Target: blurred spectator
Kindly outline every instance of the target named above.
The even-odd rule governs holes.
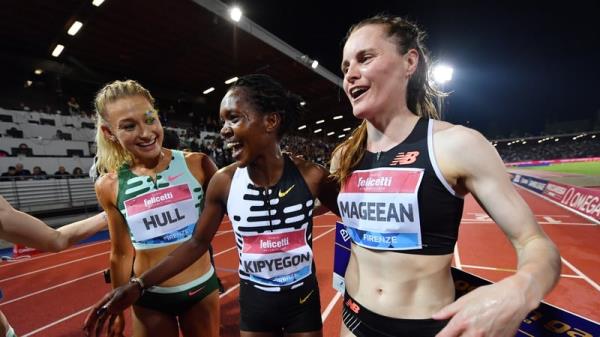
[[[78,115],[76,116],[80,115],[81,111],[80,110],[80,106],[75,98],[76,97],[70,97],[69,101],[67,102],[69,114],[73,116]]]
[[[15,172],[18,177],[19,180],[23,180],[30,179],[31,173],[29,170],[25,169],[24,168],[22,163],[17,163],[15,166]]]
[[[72,177],[75,178],[85,178],[89,177],[88,175],[84,173],[82,169],[79,167],[75,167],[72,173]]]
[[[64,175],[65,176],[70,176],[70,173],[67,171],[66,170],[64,166],[59,166],[58,171],[57,170],[54,174],[54,178],[57,179],[62,179]]]
[[[32,176],[33,180],[43,180],[48,179],[47,173],[44,171],[38,166],[34,166],[33,169]]]
[[[27,144],[23,143],[20,143],[22,144],[19,144],[17,152],[14,154],[18,155],[22,155],[29,156],[31,152],[31,150]]]
[[[15,180],[16,176],[17,178],[16,172],[16,168],[13,166],[9,166],[6,172],[2,173],[0,180],[4,181]]]

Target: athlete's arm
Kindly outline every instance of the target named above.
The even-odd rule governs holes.
[[[530,209],[511,184],[502,161],[496,151],[482,135],[475,131],[464,127],[455,126],[434,134],[434,143],[435,153],[443,173],[450,181],[472,193],[479,203],[501,228],[516,250],[518,261],[518,269],[516,273],[495,284],[478,288],[449,305],[433,316],[437,319],[447,319],[452,317],[451,322],[436,336],[441,337],[468,335],[472,331],[480,331],[486,336],[513,336],[525,315],[538,306],[544,295],[550,291],[557,281],[560,270],[560,257],[555,246],[542,230],[536,221]]]
[[[313,213],[314,216],[325,213],[329,210],[339,216],[339,212],[337,204],[337,196],[339,192],[339,184],[330,176],[328,171],[321,165],[299,158],[294,158],[293,160],[301,172],[304,179],[312,193],[317,199]]]
[[[134,253],[133,247],[127,230],[127,226],[116,204],[117,179],[115,174],[108,174],[101,177],[96,181],[95,186],[96,194],[99,202],[105,211],[108,219],[108,225],[111,243],[110,266],[112,287],[114,288],[127,283],[131,275]]]
[[[231,179],[225,168],[217,172],[210,181],[205,195],[205,205],[197,224],[196,229],[191,239],[185,242],[178,247],[155,266],[145,272],[139,277],[144,289],[159,284],[181,272],[193,263],[206,252],[211,241],[217,231],[226,209],[226,202]],[[139,284],[130,283],[114,290],[108,294],[92,308],[87,317],[84,326],[87,336],[94,331],[101,331],[106,320],[110,321],[137,300],[141,294],[142,289]]]
[[[45,251],[56,252],[63,250],[76,243],[92,235],[106,227],[106,221],[105,214],[103,213],[61,227],[57,230],[50,227],[40,220],[30,215],[15,209],[0,195],[0,237],[5,240],[12,242],[24,244],[24,245]]]

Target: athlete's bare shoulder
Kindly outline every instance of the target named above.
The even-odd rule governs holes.
[[[116,203],[116,194],[118,186],[118,175],[114,172],[101,175],[95,182],[95,190],[98,198],[102,205],[108,202],[114,204]]]

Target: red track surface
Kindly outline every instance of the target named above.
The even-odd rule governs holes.
[[[77,247],[61,253],[40,255],[33,258],[16,262],[3,262],[0,266],[0,287],[6,296],[0,303],[0,309],[6,314],[19,336],[42,336],[53,337],[82,336],[81,327],[88,308],[110,289],[105,283],[101,273],[108,265],[109,243],[105,241]],[[532,208],[538,220],[546,232],[559,247],[563,260],[562,276],[558,285],[546,298],[547,302],[596,321],[600,321],[600,270],[597,266],[600,256],[597,246],[600,241],[600,227],[581,217],[521,189],[521,194]],[[493,281],[497,281],[511,274],[516,264],[515,254],[502,233],[472,198],[467,197],[455,260],[455,266]],[[316,217],[313,237],[320,288],[324,325],[324,336],[338,336],[341,316],[341,299],[331,286],[332,280],[333,246],[335,217],[330,214]],[[221,297],[222,309],[222,337],[239,336],[237,319],[239,311],[237,300],[238,293],[237,256],[230,221],[224,221],[214,242],[215,259],[218,273],[228,291]]]

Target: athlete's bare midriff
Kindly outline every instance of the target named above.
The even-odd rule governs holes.
[[[346,274],[346,287],[348,294],[364,307],[380,315],[396,318],[411,319],[427,319],[444,306],[454,301],[454,286],[450,271],[452,254],[442,255],[419,255],[371,250],[352,244],[352,252]]]
[[[134,273],[139,276],[144,272],[160,262],[181,244],[174,244],[167,246],[158,248],[141,250],[136,250],[136,253],[134,265]],[[203,275],[210,270],[211,264],[208,252],[180,273],[160,284],[159,286],[166,287],[173,287],[193,281]]]

